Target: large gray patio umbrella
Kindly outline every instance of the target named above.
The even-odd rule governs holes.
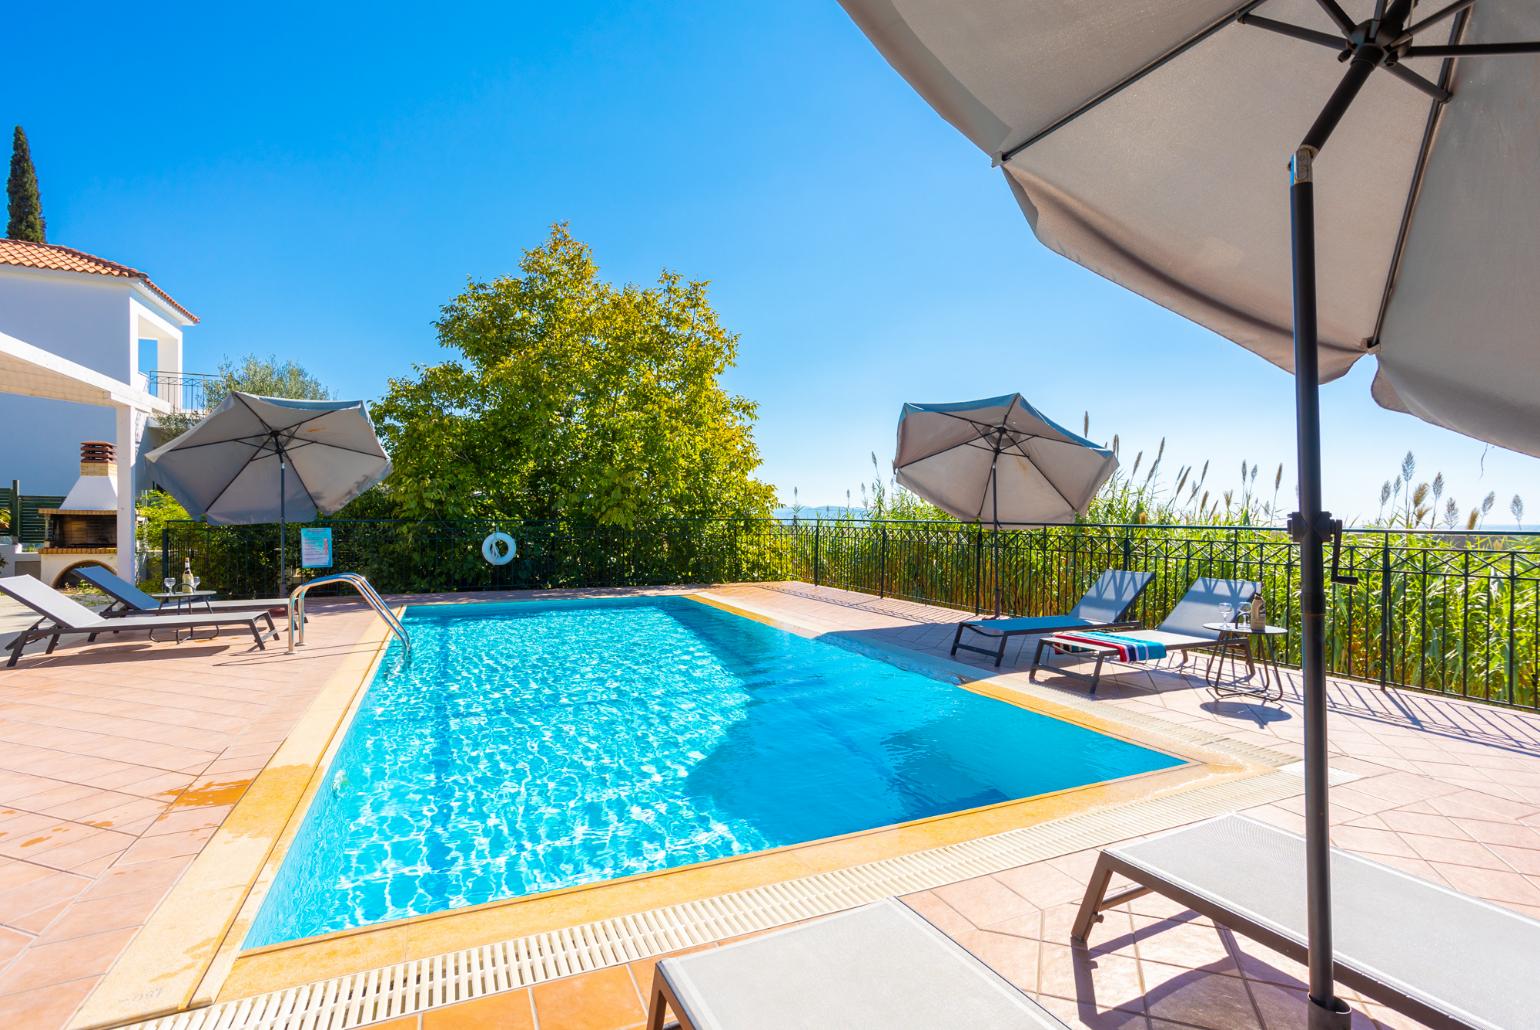
[[[191,513],[219,525],[280,523],[279,590],[285,591],[286,523],[291,519],[308,522],[320,514],[331,514],[382,480],[392,468],[362,401],[297,400],[231,392],[211,413],[190,430],[145,456],[154,478]]]
[[[928,404],[905,403],[900,416],[894,462],[895,477],[900,484],[961,520],[992,524],[997,534],[1000,526],[1071,522],[1083,511],[1118,465],[1114,454],[1053,422],[1017,394],[964,402]],[[1000,615],[1001,594],[997,554],[994,599],[995,615]]]
[[[1377,358],[1377,401],[1503,447],[1540,455],[1540,348],[1540,246],[1540,116],[1540,50],[1540,2],[1512,0],[1386,0],[841,0],[882,54],[935,109],[996,161],[1040,241],[1066,256],[1295,372],[1301,510],[1290,522],[1301,548],[1302,676],[1305,699],[1311,1027],[1347,1025],[1333,989],[1327,803],[1323,548],[1340,526],[1322,509],[1317,388],[1369,353]]]

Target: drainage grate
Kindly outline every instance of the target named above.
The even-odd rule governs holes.
[[[1298,795],[1300,778],[1274,772],[1066,817],[978,839],[844,869],[395,965],[134,1024],[136,1030],[343,1030],[444,1005],[841,911],[891,896],[907,894],[1167,829],[1193,821]],[[1168,736],[1184,737],[1179,728],[1160,724]],[[1240,750],[1233,741],[1214,750]]]

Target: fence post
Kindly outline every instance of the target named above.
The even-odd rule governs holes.
[[[170,567],[170,531],[168,525],[163,525],[161,546],[162,568],[161,574],[163,579],[170,578],[171,574]]]
[[[879,598],[885,598],[886,588],[887,526],[884,524],[879,527],[880,533],[879,566]]]
[[[1517,586],[1516,554],[1510,552],[1509,559],[1508,621],[1507,632],[1507,667],[1506,688],[1508,704],[1514,703],[1515,691],[1517,630],[1516,625],[1516,610],[1515,606]]]
[[[816,589],[820,584],[820,552],[821,520],[815,523],[815,531],[813,565],[813,584]]]
[[[1390,578],[1391,555],[1389,533],[1383,535],[1381,558],[1381,619],[1380,684],[1383,690],[1387,687],[1390,681],[1391,647],[1391,612],[1392,594]]]
[[[981,614],[982,566],[983,541],[982,532],[982,524],[978,523],[976,527],[975,554],[975,615]]]

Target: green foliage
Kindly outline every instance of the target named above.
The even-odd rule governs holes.
[[[175,498],[162,490],[152,489],[140,493],[136,505],[136,512],[139,521],[138,534],[148,549],[155,550],[161,546],[164,529],[169,525],[188,521],[191,517]]]
[[[230,393],[236,391],[264,396],[297,399],[331,399],[331,391],[313,375],[293,361],[280,361],[274,356],[263,358],[250,353],[237,362],[227,358],[222,360],[212,381],[205,387],[203,410],[212,410]],[[200,413],[186,412],[161,416],[161,425],[174,437],[193,427],[202,417]]]
[[[41,243],[45,242],[45,223],[42,212],[39,188],[27,138],[20,125],[14,128],[12,153],[7,184],[8,212],[7,238]]]
[[[652,288],[603,282],[589,249],[558,224],[543,245],[525,252],[516,275],[475,283],[444,307],[437,325],[440,343],[456,356],[391,383],[387,397],[371,409],[395,468],[380,498],[399,514],[414,518],[568,519],[600,525],[629,525],[641,518],[763,515],[771,509],[772,490],[752,477],[760,458],[751,433],[756,405],[723,389],[718,379],[736,358],[737,336],[723,329],[707,299],[706,285],[665,270]]]

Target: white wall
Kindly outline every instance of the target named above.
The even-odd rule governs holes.
[[[137,293],[129,280],[69,273],[34,271],[7,266],[0,269],[0,331],[127,383],[137,385],[136,340],[143,337],[166,341],[180,367],[181,330],[172,320],[174,313],[156,310]],[[0,393],[0,486],[19,479],[25,494],[65,494],[78,476],[79,444],[85,440],[115,440],[115,422],[113,409]]]

